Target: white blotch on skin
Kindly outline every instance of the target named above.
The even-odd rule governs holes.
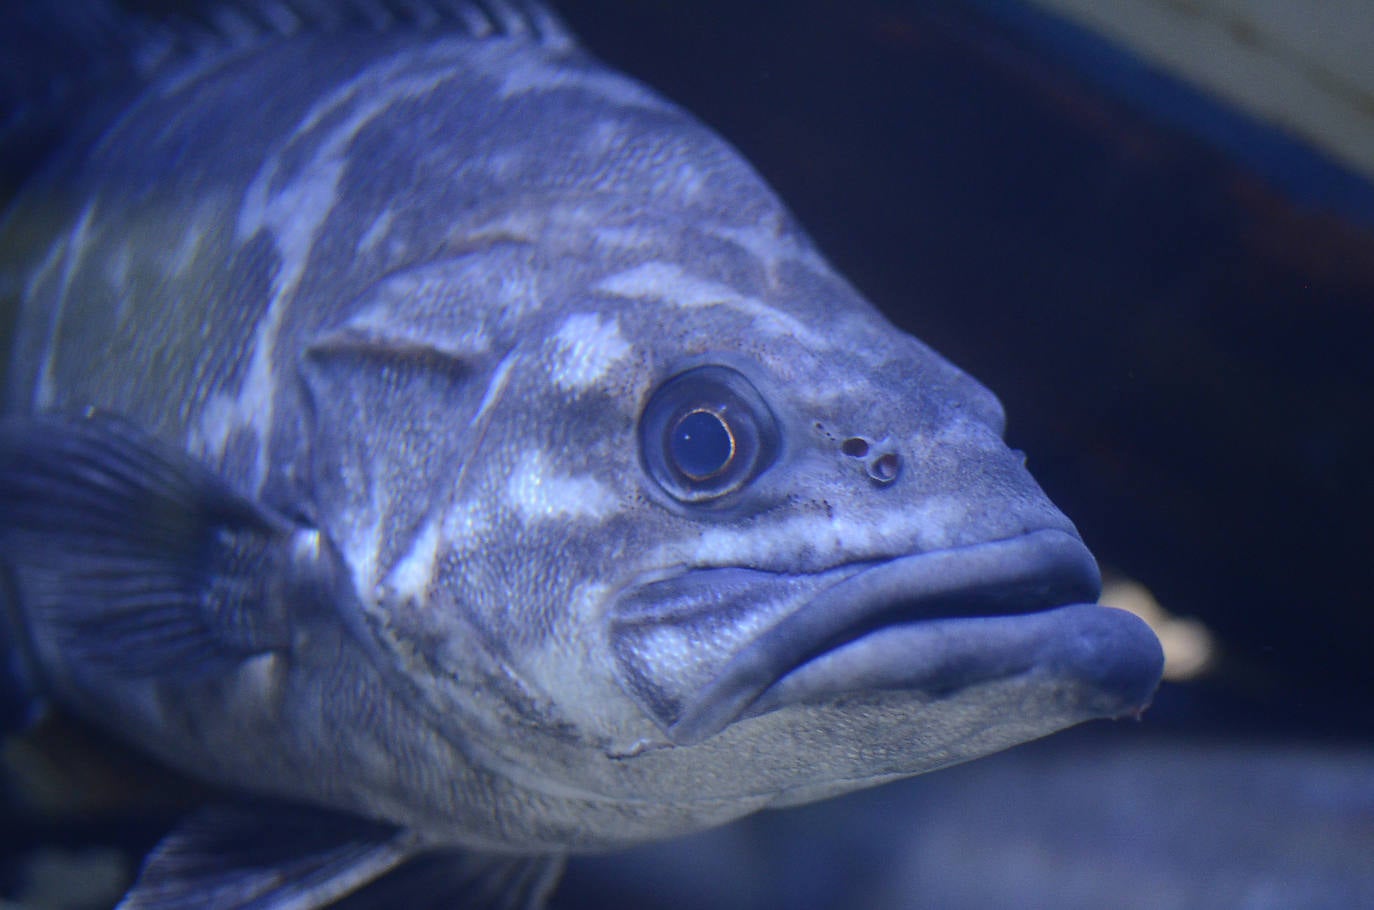
[[[478,408],[469,424],[473,428],[479,430],[484,426],[491,409],[500,398],[505,389],[510,377],[510,371],[517,361],[516,357],[507,355],[497,367],[494,372]]]
[[[600,521],[617,509],[617,495],[599,481],[589,476],[577,476],[558,473],[542,451],[530,451],[522,456],[508,478],[507,495],[511,508],[526,521],[538,521],[560,518]]]
[[[51,254],[45,260],[34,280],[47,273],[52,263],[62,262],[56,301],[52,309],[43,362],[36,390],[36,403],[40,409],[50,407],[55,400],[55,361],[59,328],[76,271],[84,252],[95,206],[92,201],[82,212],[65,242],[58,244],[61,252],[55,260]]]
[[[245,243],[263,229],[271,234],[282,265],[273,278],[270,302],[258,325],[251,345],[245,380],[235,395],[220,393],[205,411],[206,419],[191,433],[192,450],[216,459],[222,457],[230,432],[241,427],[257,431],[258,449],[252,488],[257,493],[266,479],[276,384],[273,369],[276,342],[288,307],[306,271],[316,239],[338,200],[337,187],[348,165],[352,141],[370,123],[399,102],[427,94],[454,75],[447,67],[418,76],[404,72],[417,62],[403,55],[384,61],[367,70],[315,106],[300,123],[285,150],[291,150],[296,141],[308,142],[314,153],[290,182],[276,189],[285,151],[268,159],[245,194],[237,221],[236,236]],[[351,108],[347,118],[318,138],[311,134],[334,111]]]
[[[369,253],[385,238],[395,217],[395,209],[388,208],[380,214],[360,237],[356,246],[356,254],[363,255]]]
[[[607,277],[597,284],[596,289],[612,296],[667,303],[686,308],[721,306],[730,308],[750,317],[755,325],[774,334],[789,335],[812,350],[830,348],[829,341],[794,317],[752,296],[742,294],[725,284],[688,273],[675,263],[660,261],[649,261]]]
[[[624,124],[617,120],[601,119],[593,123],[583,135],[583,146],[590,157],[601,157],[620,151],[628,141],[629,131]]]
[[[530,54],[506,55],[492,60],[493,68],[492,74],[500,79],[498,95],[504,102],[522,94],[555,91],[580,91],[620,107],[660,110],[669,109],[669,105],[650,91],[627,78],[613,73],[575,69],[560,61],[550,62]]]
[[[344,535],[338,543],[345,557],[345,563],[350,567],[355,589],[359,591],[372,591],[378,578],[378,567],[383,544],[382,519],[374,503],[368,510],[370,521],[369,526],[359,529],[360,533]]]
[[[447,549],[462,552],[469,552],[481,550],[491,529],[491,520],[487,512],[471,504],[464,504],[459,508],[452,509],[444,520],[442,526],[442,539]]]
[[[593,228],[593,236],[598,245],[614,250],[636,250],[649,248],[661,240],[657,235],[638,226],[610,226]]]
[[[829,273],[829,267],[819,253],[793,235],[785,233],[778,218],[765,225],[718,225],[707,228],[709,234],[731,241],[747,251],[762,264],[771,285],[775,287],[779,285],[781,264],[794,263],[816,273]]]
[[[660,564],[685,563],[720,566],[736,565],[813,570],[857,559],[942,549],[958,543],[950,529],[963,527],[966,522],[966,504],[954,497],[938,497],[899,511],[887,511],[829,518],[816,514],[805,514],[786,519],[769,528],[707,528],[694,538],[668,545],[653,560]],[[795,566],[798,552],[804,548],[809,553],[807,566]]]
[[[528,154],[521,148],[513,148],[499,151],[494,151],[484,156],[480,165],[493,180],[498,181],[510,179],[516,176],[528,165]]]
[[[704,176],[697,168],[686,162],[681,162],[674,166],[668,166],[660,169],[654,183],[655,193],[676,197],[688,204],[697,197],[705,185]]]
[[[273,652],[246,658],[226,679],[228,695],[226,707],[231,712],[241,712],[246,717],[260,717],[267,706],[275,705],[280,694],[285,670],[283,656]]]
[[[129,296],[126,292],[132,269],[133,257],[133,247],[127,240],[116,245],[105,259],[103,273],[110,290],[119,296],[121,307],[125,302],[124,298]]]
[[[472,284],[461,269],[439,266],[393,275],[373,292],[375,301],[348,321],[346,329],[368,338],[385,339],[388,344],[441,351],[463,362],[490,351],[491,340],[484,325],[477,319],[454,318],[466,303],[460,295]],[[503,285],[488,297],[495,303],[504,306],[507,300],[499,295],[504,289]]]
[[[161,264],[170,277],[182,278],[190,272],[200,254],[205,240],[214,230],[220,217],[220,211],[218,207],[207,202],[198,207],[188,224],[183,227],[178,242],[170,249],[163,254]]]
[[[455,225],[444,238],[445,244],[456,249],[468,249],[503,242],[535,242],[544,228],[545,213],[526,208],[504,209],[485,217],[472,221],[465,220]]]
[[[336,136],[304,171],[303,176],[269,197],[265,193],[276,171],[275,163],[265,168],[247,195],[239,218],[238,235],[246,241],[264,227],[272,233],[283,264],[273,278],[272,299],[255,332],[245,379],[237,394],[219,393],[210,400],[191,443],[196,451],[217,459],[222,457],[231,431],[248,426],[256,430],[259,448],[253,485],[255,493],[265,481],[268,441],[274,408],[274,381],[272,364],[276,341],[285,313],[284,303],[292,297],[304,274],[316,236],[337,200],[336,187],[346,164],[340,156],[344,143]]]
[[[567,390],[584,390],[596,384],[613,365],[631,353],[633,349],[620,333],[618,322],[614,317],[604,320],[595,313],[581,313],[570,316],[555,333],[554,340],[558,350],[558,358],[551,368],[552,379],[561,388]]]
[[[401,601],[424,602],[426,592],[434,576],[441,537],[441,522],[436,518],[427,523],[415,539],[409,551],[399,560],[386,579],[386,584],[393,596]]]
[[[25,284],[24,295],[26,299],[32,299],[44,284],[52,279],[54,271],[63,261],[69,238],[64,236],[56,239],[50,247],[39,264],[35,267]]]
[[[605,731],[627,748],[645,735],[647,719],[636,705],[628,699],[605,660],[602,624],[613,589],[601,583],[587,583],[577,587],[568,598],[567,609],[556,618],[557,628],[523,662],[522,669],[531,685],[558,703],[562,714],[571,722],[584,729]]]

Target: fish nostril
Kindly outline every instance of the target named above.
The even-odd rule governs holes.
[[[900,456],[895,453],[885,453],[872,461],[868,468],[868,474],[875,481],[881,484],[888,484],[895,480],[900,470]]]
[[[847,456],[859,458],[863,457],[869,452],[869,445],[867,441],[860,437],[852,437],[843,441],[841,445],[841,451]]]

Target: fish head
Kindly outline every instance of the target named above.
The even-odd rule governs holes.
[[[604,845],[699,828],[769,805],[803,801],[971,759],[1090,718],[1138,713],[1150,699],[1163,665],[1157,640],[1136,617],[1094,605],[1100,581],[1091,553],[1002,439],[1003,411],[993,394],[913,337],[896,329],[824,260],[774,194],[732,148],[681,111],[632,83],[587,71],[580,82],[561,69],[549,93],[506,91],[482,122],[500,153],[466,157],[454,138],[472,134],[456,117],[467,95],[426,94],[423,122],[451,124],[413,141],[398,119],[358,174],[404,174],[414,186],[399,196],[388,181],[359,180],[350,197],[355,274],[381,256],[364,291],[303,346],[314,511],[347,565],[358,600],[355,628],[394,684],[464,758],[525,795],[508,800],[503,832],[526,807],[571,800],[568,828],[549,842]]]
[[[323,473],[373,481],[342,483],[335,495],[353,502],[334,530],[351,564],[381,656],[464,749],[497,775],[617,808],[584,843],[617,843],[701,827],[766,806],[805,801],[967,760],[1096,717],[1136,714],[1147,705],[1163,661],[1155,637],[1135,616],[1096,605],[1099,571],[1076,531],[1002,440],[1003,409],[991,393],[915,338],[896,329],[828,266],[786,219],[753,233],[580,202],[514,235],[507,230],[475,251],[387,279],[347,325],[311,351],[315,398],[344,404],[338,440],[315,440],[322,451],[356,453]],[[358,369],[358,349],[382,344],[412,366]]]

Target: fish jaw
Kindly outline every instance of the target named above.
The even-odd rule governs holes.
[[[703,743],[737,721],[797,706],[832,703],[864,694],[905,691],[938,698],[985,684],[1020,678],[1041,678],[1080,720],[1138,713],[1147,706],[1161,677],[1163,656],[1157,639],[1144,623],[1129,613],[1094,605],[1101,584],[1095,561],[1076,535],[1057,529],[1042,529],[1012,538],[838,567],[802,577],[733,566],[701,569],[638,586],[621,598],[611,616],[610,639],[623,687],[674,745]]]

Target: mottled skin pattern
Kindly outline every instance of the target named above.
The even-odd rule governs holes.
[[[412,828],[422,842],[522,851],[590,849],[691,830],[770,805],[806,800],[950,764],[1050,732],[1090,716],[1069,684],[1013,678],[956,693],[873,692],[744,719],[696,746],[674,746],[624,688],[607,636],[618,596],[640,582],[696,568],[737,565],[802,576],[833,567],[1070,526],[999,439],[1003,416],[992,394],[886,321],[823,261],[773,194],[731,148],[675,107],[560,40],[395,34],[270,39],[155,82],[88,153],[34,185],[4,222],[9,290],[24,299],[7,405],[12,412],[111,410],[197,456],[241,492],[322,533],[340,552],[353,592],[332,616],[295,615],[292,648],[255,656],[229,677],[197,682],[99,678],[35,637],[46,682],[67,702],[198,776],[359,812]],[[645,471],[636,430],[644,404],[664,379],[698,364],[727,364],[749,378],[779,422],[778,458],[743,490],[704,507],[676,503]],[[859,435],[902,461],[896,481],[880,484],[841,441]]]

